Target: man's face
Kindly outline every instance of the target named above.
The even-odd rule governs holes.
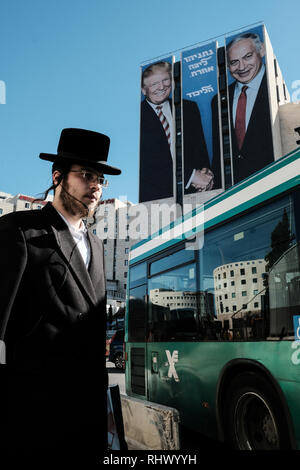
[[[82,166],[73,164],[67,176],[66,180],[63,181],[61,185],[61,190],[59,196],[65,210],[71,215],[83,217],[92,216],[99,204],[102,193],[102,186],[97,181],[97,176],[103,176],[100,173]]]
[[[151,75],[145,78],[143,86],[142,91],[149,101],[157,105],[161,104],[168,99],[171,92],[171,78],[169,73],[165,71],[156,71]]]
[[[241,83],[246,84],[253,80],[258,73],[261,67],[262,63],[262,58],[264,55],[264,49],[263,45],[259,53],[257,51],[253,41],[249,38],[246,39],[243,39],[232,45],[228,53],[229,65],[229,69],[232,76],[234,78]]]

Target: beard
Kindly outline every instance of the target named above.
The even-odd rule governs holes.
[[[60,194],[60,198],[63,206],[65,210],[69,213],[74,216],[78,216],[82,218],[92,217],[95,211],[99,207],[100,201],[92,207],[90,207],[78,199],[73,196],[69,193],[69,185],[66,181],[62,187]]]

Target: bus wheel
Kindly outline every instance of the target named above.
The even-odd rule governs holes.
[[[290,448],[287,425],[283,410],[278,397],[274,389],[268,381],[262,376],[253,372],[245,372],[234,378],[229,387],[226,397],[224,411],[224,420],[226,435],[230,443],[234,448],[244,450],[277,450]]]

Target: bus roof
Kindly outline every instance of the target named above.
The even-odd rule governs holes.
[[[300,148],[277,160],[258,172],[255,173],[241,182],[235,185],[186,214],[148,237],[132,246],[130,251],[129,262],[130,265],[173,245],[181,241],[187,240],[199,233],[242,212],[290,189],[296,186],[300,183]]]

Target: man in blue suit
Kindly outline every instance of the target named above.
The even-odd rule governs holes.
[[[232,160],[233,170],[233,180],[234,184],[240,181],[274,161],[272,133],[266,73],[263,58],[265,54],[265,48],[258,35],[251,33],[246,33],[233,39],[227,46],[227,59],[229,71],[235,80],[228,88],[229,96],[229,111],[231,127]],[[217,94],[212,99],[213,150],[213,173],[218,174],[216,170],[220,165],[219,128]],[[215,176],[214,187],[220,187],[220,183]]]
[[[175,137],[172,122],[172,104],[169,97],[172,89],[172,81],[171,64],[167,62],[158,62],[146,68],[142,75],[142,92],[145,97],[141,104],[140,162],[140,184],[139,201],[141,202],[169,197],[173,196],[173,181],[174,155],[172,155],[172,143]],[[183,100],[183,131],[184,151],[183,182],[186,193],[191,192],[207,190],[211,188],[212,174],[209,168],[209,160],[199,110],[197,104],[191,101]]]

